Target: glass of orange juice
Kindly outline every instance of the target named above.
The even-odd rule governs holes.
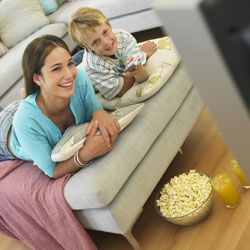
[[[221,172],[223,173],[219,173],[212,177],[211,183],[212,183],[214,189],[220,197],[224,203],[226,207],[231,208],[233,208],[239,205],[240,201],[240,197],[238,192],[237,191],[236,187],[232,181],[232,180],[229,175],[225,172]]]
[[[236,160],[232,160],[230,163],[230,167],[233,172],[240,182],[244,188],[249,189],[250,189],[250,183],[248,179],[247,178],[238,164]]]

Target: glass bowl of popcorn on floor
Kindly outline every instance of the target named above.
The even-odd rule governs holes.
[[[192,225],[197,223],[205,219],[210,212],[212,208],[213,202],[213,189],[210,181],[210,177],[205,174],[200,173],[195,170],[191,170],[187,173],[184,173],[174,177],[167,183],[164,186],[156,196],[155,205],[157,212],[166,220],[175,224],[182,225]]]

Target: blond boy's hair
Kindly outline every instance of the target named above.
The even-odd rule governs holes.
[[[96,27],[105,24],[109,25],[111,28],[111,26],[108,20],[100,10],[94,8],[86,7],[82,7],[84,8],[79,8],[77,11],[72,14],[72,19],[69,25],[69,33],[73,40],[82,47],[84,48],[88,48],[86,41],[85,33],[88,32],[94,32]]]

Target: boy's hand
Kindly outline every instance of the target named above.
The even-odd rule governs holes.
[[[134,56],[129,56],[128,58],[127,56],[126,63],[126,64],[124,72],[132,71],[136,69],[137,65],[141,62],[137,60],[137,58],[132,57]]]
[[[155,42],[151,41],[148,41],[139,46],[141,51],[145,52],[147,56],[147,58],[151,56],[157,49],[157,46]]]
[[[128,56],[126,60],[126,64],[124,72],[127,72],[136,70],[141,63],[143,59],[143,55],[142,54],[138,54],[136,57],[132,56]]]
[[[143,66],[141,63],[135,67],[134,70],[130,71],[124,71],[123,74],[124,77],[129,78],[136,76],[141,70]]]
[[[134,57],[132,56],[128,56],[126,60],[126,64],[127,64],[131,63],[134,59]]]
[[[140,72],[141,68],[142,68],[142,64],[140,62],[140,57],[137,61],[133,56],[128,56],[126,60],[126,64],[128,65],[125,69],[124,73],[123,71],[123,76],[126,77],[133,77]],[[136,61],[135,64],[131,63],[131,62],[135,61]],[[129,65],[129,64],[131,64],[130,68]]]

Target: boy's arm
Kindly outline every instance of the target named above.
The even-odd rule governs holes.
[[[119,97],[123,96],[133,85],[135,81],[134,77],[132,76],[124,76],[123,79],[124,83],[123,81],[123,86],[119,93],[115,96]]]
[[[138,71],[135,76],[136,81],[139,83],[140,83],[147,80],[149,76],[149,74],[146,68],[144,67],[146,66],[141,65],[137,71]]]
[[[136,81],[136,82],[140,83],[147,80],[149,76],[149,74],[146,68],[140,63],[136,66],[134,67],[136,68],[130,71],[125,71],[124,70],[123,77],[134,77]]]
[[[145,54],[146,52],[146,57],[148,58],[157,50],[157,46],[155,42],[151,41],[148,41],[139,46],[140,50],[144,52]]]

